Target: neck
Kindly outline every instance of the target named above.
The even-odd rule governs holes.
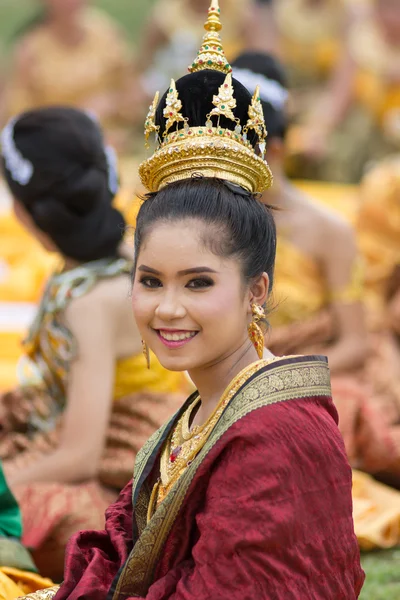
[[[235,351],[218,362],[200,369],[191,370],[189,374],[197,389],[201,398],[201,406],[196,416],[195,420],[199,425],[206,421],[215,408],[222,396],[225,390],[236,376],[244,369],[248,366],[259,360],[257,353],[251,343],[246,339],[243,344]],[[272,358],[273,356],[266,348],[264,351],[264,359]]]
[[[79,13],[77,12],[72,12],[66,15],[58,15],[50,13],[48,21],[50,27],[54,34],[60,41],[66,45],[73,46],[81,42],[84,36],[84,32],[82,26]]]
[[[274,175],[274,182],[272,186],[262,197],[262,203],[285,209],[290,201],[288,192],[293,187],[284,173],[283,169],[279,166],[276,167],[272,165],[271,169]]]

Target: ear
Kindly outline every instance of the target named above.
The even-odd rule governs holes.
[[[267,161],[273,163],[281,162],[285,156],[285,148],[283,140],[279,138],[273,138],[268,141],[267,152]]]
[[[269,286],[270,282],[268,274],[265,271],[259,278],[250,285],[249,292],[249,311],[251,314],[251,304],[255,303],[256,304],[262,306],[266,303],[269,295]]]

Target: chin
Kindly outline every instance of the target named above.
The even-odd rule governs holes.
[[[174,357],[162,355],[156,355],[161,365],[166,369],[170,371],[177,372],[183,372],[191,370],[196,368],[200,366],[198,362],[189,358],[184,356],[180,357],[176,356]]]

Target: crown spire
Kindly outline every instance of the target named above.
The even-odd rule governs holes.
[[[223,27],[220,18],[220,10],[218,0],[211,0],[211,4],[208,13],[208,18],[204,26],[206,33],[203,38],[203,42],[199,52],[193,63],[189,68],[189,72],[193,73],[207,69],[216,70],[226,74],[232,72],[231,66],[226,58],[223,47],[221,37],[219,33]]]

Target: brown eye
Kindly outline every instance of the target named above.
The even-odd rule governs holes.
[[[210,287],[214,285],[214,281],[212,279],[208,278],[197,278],[192,280],[188,283],[186,287],[190,289],[204,289]]]
[[[141,277],[140,282],[145,288],[155,289],[163,286],[160,280],[156,278],[152,277]]]

